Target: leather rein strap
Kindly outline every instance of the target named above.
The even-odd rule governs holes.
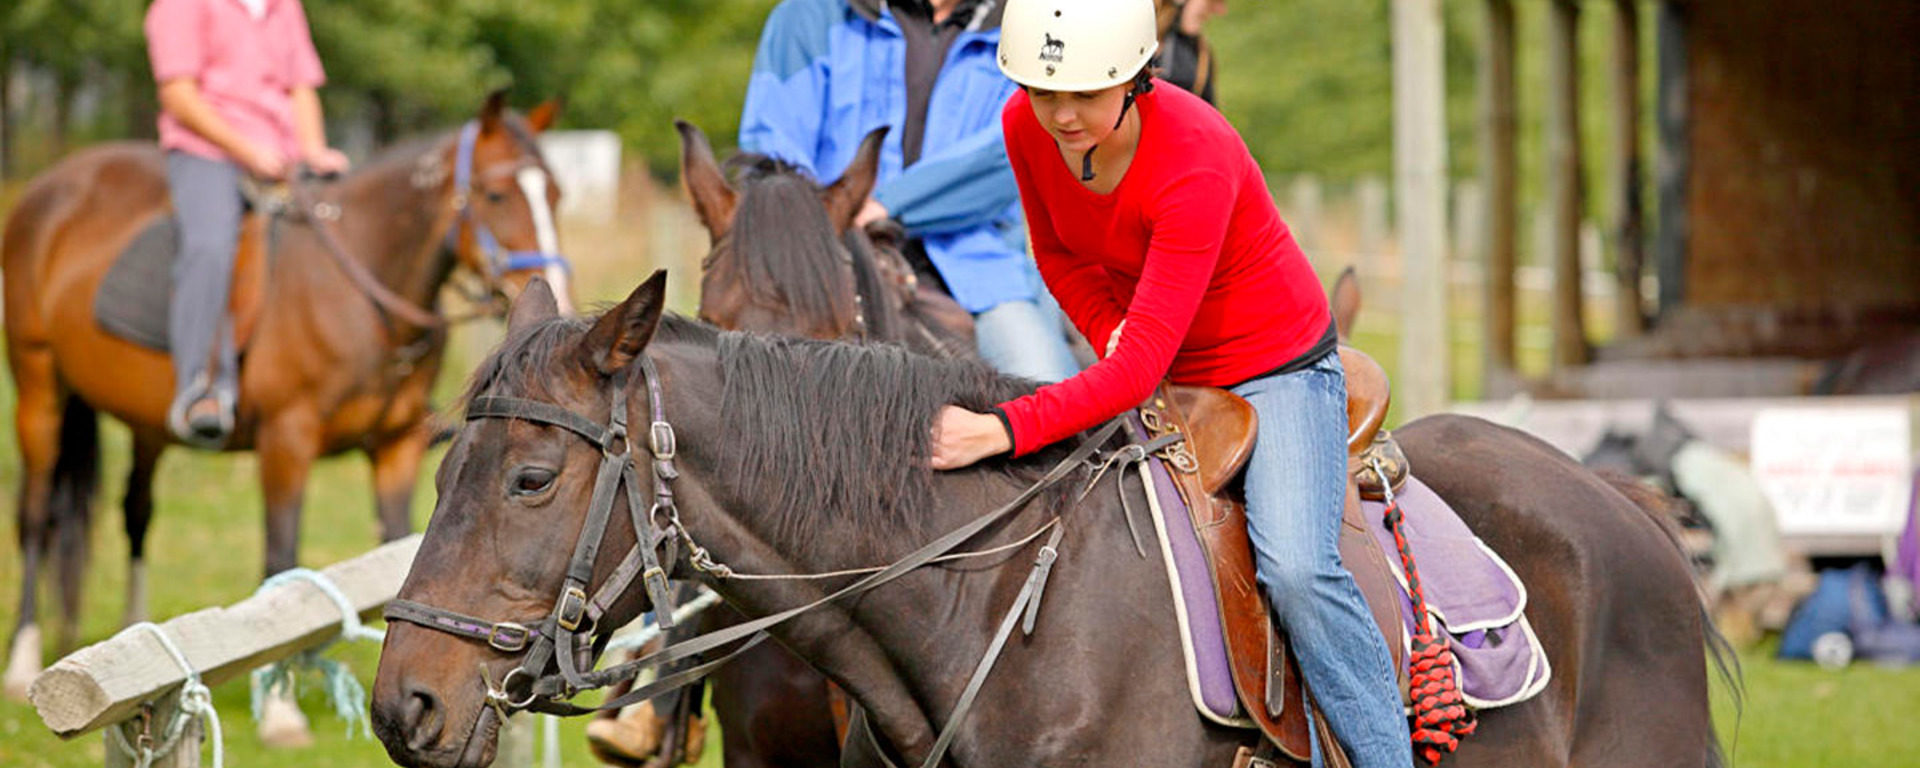
[[[339,218],[338,207],[333,204],[316,202],[306,183],[296,182],[289,185],[294,204],[304,215],[322,242],[323,250],[356,287],[385,314],[422,329],[440,329],[447,325],[446,319],[430,309],[422,308],[391,290],[369,271],[365,265],[350,256],[331,224],[331,220]]]

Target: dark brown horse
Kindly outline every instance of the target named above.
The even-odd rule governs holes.
[[[717,163],[706,136],[696,127],[680,121],[683,178],[712,243],[703,264],[699,317],[720,327],[809,338],[902,344],[923,353],[954,357],[974,357],[972,317],[950,298],[919,282],[898,249],[902,238],[896,227],[880,224],[864,229],[853,226],[856,215],[874,187],[885,128],[869,133],[841,178],[824,187],[791,164],[763,155],[744,153],[729,159],[726,169]]]
[[[979,409],[1031,388],[973,363],[914,356],[894,347],[794,341],[731,333],[663,316],[664,280],[658,275],[596,321],[559,317],[539,287],[531,287],[510,316],[508,338],[476,375],[468,396],[497,404],[468,421],[439,471],[440,500],[400,597],[478,622],[525,621],[553,613],[604,454],[569,430],[604,422],[615,401],[624,422],[666,421],[678,437],[670,459],[673,520],[708,556],[742,574],[806,574],[885,564],[1005,504],[1068,455],[1067,446],[939,474],[927,469],[930,422],[948,402]],[[1036,533],[1056,518],[1063,531],[1035,631],[1008,644],[946,757],[955,766],[1068,765],[1226,766],[1249,735],[1203,721],[1190,704],[1165,572],[1155,552],[1137,555],[1109,472],[1083,497],[1092,469],[1069,462],[1069,478],[965,542],[971,552],[1012,544],[1010,552],[912,571],[855,600],[833,603],[774,629],[774,637],[850,692],[872,726],[849,735],[847,765],[876,765],[876,740],[911,766],[925,760],[1002,616],[1028,579]],[[1548,688],[1530,701],[1482,713],[1480,727],[1452,759],[1456,766],[1708,766],[1720,763],[1709,708],[1708,654],[1723,658],[1676,544],[1655,513],[1539,440],[1477,419],[1439,415],[1417,421],[1398,433],[1414,466],[1529,586],[1528,617],[1556,669]],[[371,702],[375,731],[402,764],[476,766],[491,759],[497,727],[514,703],[490,708],[488,693],[523,656],[420,625],[395,623],[389,630]],[[687,544],[672,548],[676,576],[700,578],[748,616],[766,616],[809,603],[847,581],[756,581],[722,574]],[[590,594],[606,584],[619,556],[639,538],[618,499],[586,583]],[[643,591],[624,590],[600,624],[609,629],[651,607]],[[498,684],[505,697],[530,704],[523,680]]]
[[[241,261],[270,264],[258,284],[257,316],[235,318],[252,326],[240,367],[237,427],[226,448],[258,452],[267,519],[265,571],[270,574],[295,566],[301,504],[309,467],[317,457],[359,448],[370,456],[382,538],[391,540],[410,532],[409,506],[419,466],[430,440],[428,390],[442,363],[447,323],[437,310],[441,288],[463,267],[494,293],[516,294],[535,274],[564,279],[551,213],[559,198],[534,139],[557,114],[551,103],[521,119],[497,93],[463,131],[398,147],[371,165],[315,192],[322,213],[280,225],[274,252],[262,256],[259,236],[243,239]],[[97,480],[97,413],[106,412],[131,427],[134,457],[124,504],[131,561],[127,620],[144,618],[143,545],[153,508],[153,473],[173,438],[164,425],[174,378],[168,356],[106,332],[94,318],[95,297],[118,253],[160,217],[171,215],[162,151],[152,145],[116,144],[77,153],[31,183],[9,216],[4,235],[5,323],[10,367],[18,392],[16,419],[23,469],[17,509],[24,580],[7,681],[9,693],[22,694],[42,663],[35,602],[37,574],[50,558],[60,560],[63,648],[74,642],[91,495]]]

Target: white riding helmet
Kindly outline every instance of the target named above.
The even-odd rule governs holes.
[[[1099,90],[1130,81],[1150,60],[1158,48],[1155,0],[1007,0],[998,50],[999,69],[1009,78],[1020,85],[1052,91],[1079,92]]]

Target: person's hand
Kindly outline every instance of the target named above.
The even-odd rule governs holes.
[[[256,143],[249,143],[236,153],[235,159],[247,173],[259,178],[269,180],[279,180],[284,178],[286,173],[286,161],[277,151]]]
[[[304,159],[305,164],[313,174],[323,176],[341,174],[348,170],[350,162],[344,153],[331,147],[323,147],[309,151]]]
[[[855,217],[854,226],[863,230],[870,223],[887,219],[891,215],[886,207],[873,198],[869,197]]]
[[[1125,320],[1122,320],[1111,333],[1105,347],[1103,358],[1112,356],[1116,350],[1124,328]]]
[[[1011,450],[1011,438],[999,419],[994,415],[977,413],[955,406],[944,406],[935,418],[932,429],[931,467],[937,470],[950,470],[966,467],[984,458]]]
[[[1226,13],[1226,0],[1189,0],[1182,9],[1179,25],[1180,32],[1190,37],[1198,36],[1202,31],[1202,27],[1209,18]]]

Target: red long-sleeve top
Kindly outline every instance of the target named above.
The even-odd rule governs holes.
[[[1020,190],[1038,269],[1069,318],[1098,351],[1124,319],[1125,325],[1117,350],[1074,377],[1000,405],[1017,455],[1026,454],[1100,423],[1144,402],[1164,377],[1183,384],[1230,386],[1278,369],[1328,341],[1331,314],[1321,284],[1276,209],[1261,172],[1233,127],[1205,101],[1162,81],[1137,100],[1142,132],[1135,156],[1116,189],[1103,196],[1083,186],[1033,112],[1026,93],[1016,93],[1002,112],[1005,144]]]

